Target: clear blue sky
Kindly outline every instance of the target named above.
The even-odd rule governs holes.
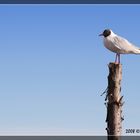
[[[102,38],[97,36],[106,28],[110,28],[116,33],[128,39],[133,43],[140,47],[140,6],[132,5],[0,5],[0,135],[106,135],[106,125],[105,121],[106,117],[106,109],[104,105],[104,97],[100,96],[107,86],[108,69],[107,64],[114,61],[116,55],[103,48]],[[124,95],[125,104],[123,108],[123,112],[125,119],[123,122],[123,134],[125,134],[125,129],[133,128],[140,129],[140,85],[140,56],[136,55],[124,55],[121,60],[123,67],[122,96]]]

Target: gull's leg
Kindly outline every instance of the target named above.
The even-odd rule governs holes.
[[[118,55],[116,52],[115,63],[117,63],[117,59]]]
[[[118,54],[118,62],[120,65],[120,54]]]

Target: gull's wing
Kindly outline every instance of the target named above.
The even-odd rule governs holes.
[[[112,42],[113,40],[114,45],[121,50],[127,52],[134,52],[132,51],[136,52],[135,51],[140,49],[140,48],[139,48],[135,46],[127,40],[126,39],[116,35],[115,37],[114,35]]]

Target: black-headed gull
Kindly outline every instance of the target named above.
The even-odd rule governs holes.
[[[119,36],[114,33],[113,32],[113,31],[109,29],[105,29],[102,34],[98,35],[101,36],[105,37],[103,38],[104,46],[111,51],[115,53],[116,53],[115,63],[121,63],[120,62],[120,54],[140,54],[140,48],[137,47],[124,38]],[[118,58],[118,62],[117,61]]]

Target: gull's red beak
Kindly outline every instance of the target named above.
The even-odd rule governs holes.
[[[100,34],[99,35],[99,36],[103,36],[103,33],[102,33]]]

